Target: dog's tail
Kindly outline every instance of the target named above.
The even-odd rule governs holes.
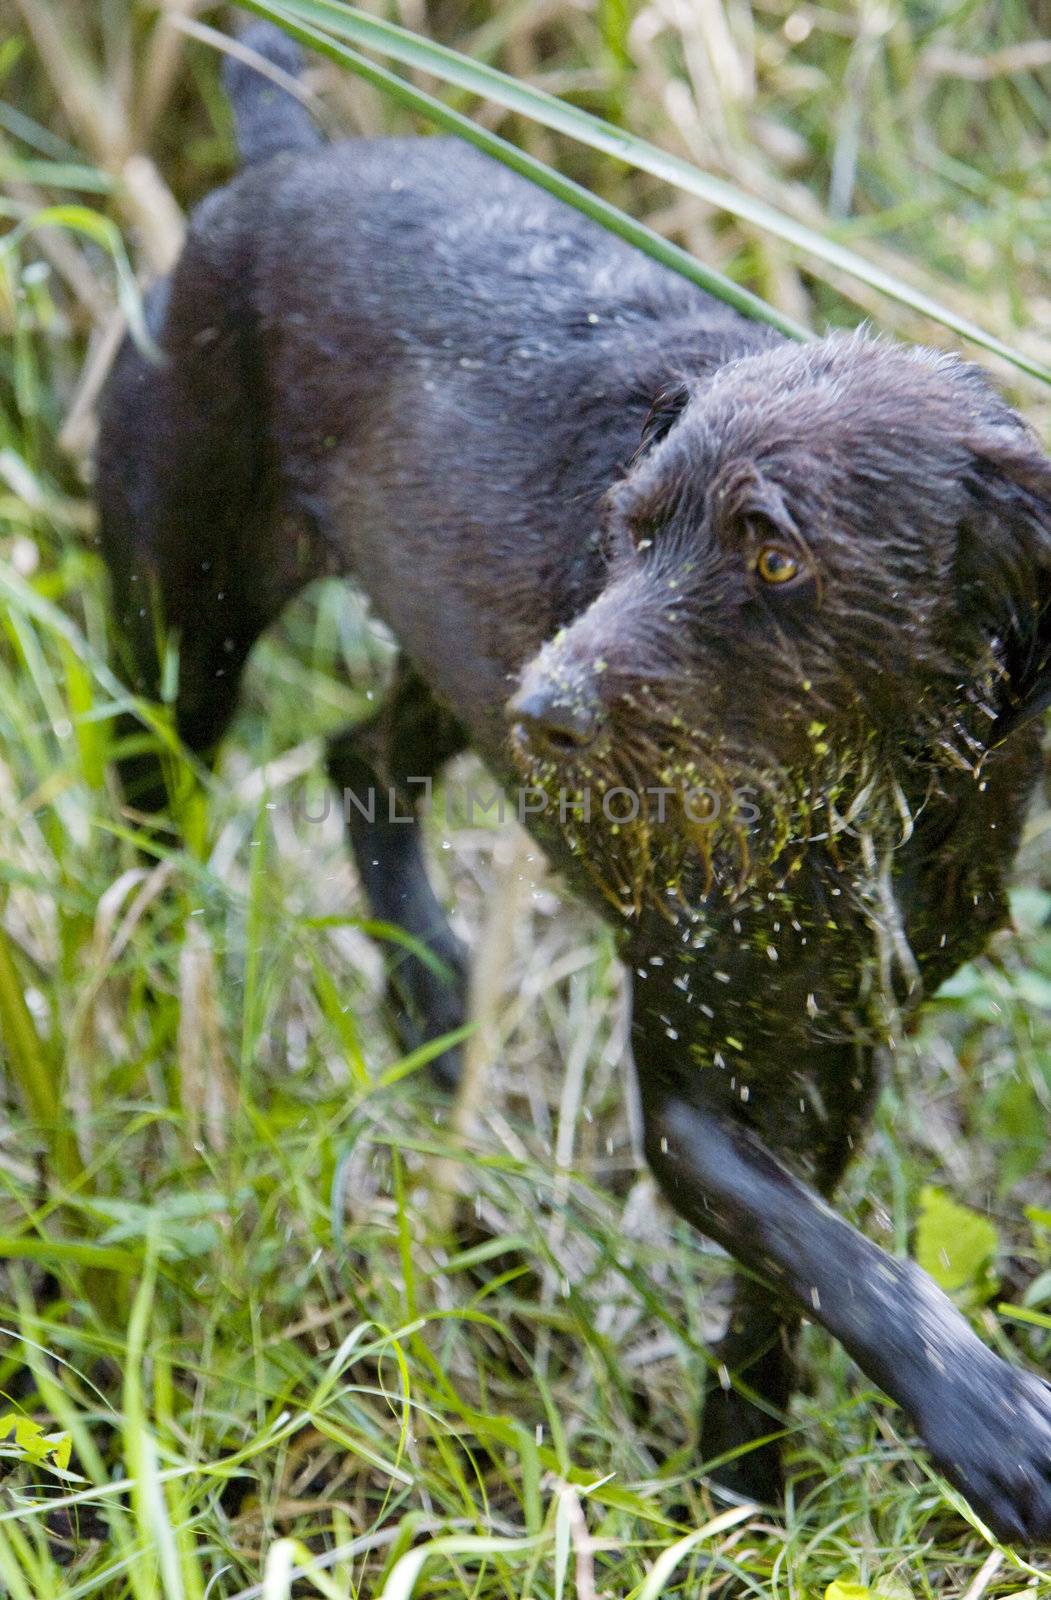
[[[223,61],[223,83],[233,111],[241,163],[247,167],[282,152],[313,149],[322,144],[322,136],[306,107],[279,79],[297,80],[302,68],[302,54],[297,44],[273,23],[259,22],[246,27],[238,42],[275,70],[273,77],[231,53]]]

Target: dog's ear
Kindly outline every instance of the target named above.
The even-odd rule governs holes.
[[[690,398],[689,388],[684,381],[675,381],[666,385],[655,397],[643,424],[639,445],[636,455],[636,460],[664,439],[681,416]]]
[[[996,426],[971,443],[973,468],[967,485],[973,509],[961,526],[957,560],[958,591],[963,619],[994,641],[1004,674],[996,700],[997,715],[988,739],[992,749],[1051,706],[1051,464],[1026,429]]]

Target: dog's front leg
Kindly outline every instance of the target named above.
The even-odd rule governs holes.
[[[388,994],[401,1043],[407,1051],[462,1026],[466,1009],[466,952],[453,931],[429,881],[425,863],[421,825],[416,809],[421,786],[427,787],[443,765],[465,746],[464,730],[436,702],[413,670],[400,662],[385,702],[373,718],[330,739],[327,754],[330,777],[341,793],[345,825],[365,893],[374,917],[400,928],[437,959],[433,967],[412,949],[396,951],[388,976]],[[454,1045],[430,1062],[432,1076],[443,1088],[454,1089],[460,1072],[460,1052]]]
[[[1051,1387],[1035,1376],[1008,1366],[982,1343],[943,1293],[913,1262],[892,1258],[854,1229],[772,1155],[750,1129],[644,1076],[642,1089],[647,1157],[665,1194],[682,1215],[772,1285],[772,1292],[820,1322],[840,1340],[866,1373],[909,1413],[939,1468],[961,1489],[977,1513],[1001,1536],[1033,1542],[1051,1541]]]
[[[744,1270],[735,1279],[726,1333],[711,1350],[712,1365],[706,1381],[700,1441],[703,1462],[719,1462],[710,1469],[717,1484],[745,1498],[773,1504],[782,1497],[784,1485],[779,1434],[796,1378],[794,1350],[798,1332],[799,1312],[774,1297],[767,1286]]]

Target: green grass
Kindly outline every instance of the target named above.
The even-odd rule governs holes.
[[[148,840],[121,810],[113,779],[114,715],[130,701],[107,669],[108,625],[86,483],[92,392],[116,306],[132,303],[123,251],[138,269],[161,264],[175,243],[178,212],[228,171],[229,131],[209,48],[159,32],[151,9],[108,0],[94,9],[24,0],[0,56],[0,352],[0,1027],[3,1093],[0,1145],[0,1415],[14,1419],[0,1448],[0,1589],[17,1600],[461,1596],[474,1600],[743,1595],[809,1600],[837,1581],[885,1596],[1014,1595],[1051,1589],[1040,1563],[994,1548],[949,1503],[896,1413],[818,1329],[805,1335],[811,1383],[789,1419],[792,1488],[782,1517],[730,1513],[697,1481],[696,1424],[708,1341],[720,1317],[723,1262],[660,1206],[636,1151],[626,1093],[624,996],[607,935],[558,895],[527,844],[492,825],[434,823],[433,863],[469,938],[489,949],[511,928],[506,971],[490,976],[483,1021],[496,1058],[469,1103],[453,1112],[390,1044],[379,1002],[380,969],[334,815],[318,822],[321,735],[366,710],[388,657],[353,598],[331,584],[308,594],[257,651],[217,777],[185,773],[178,832]],[[435,37],[691,161],[977,324],[1034,365],[1049,365],[1048,210],[1051,73],[1046,66],[985,77],[1037,31],[1026,5],[699,6],[674,27],[657,7],[442,2],[430,15]],[[844,1191],[843,1206],[874,1238],[905,1251],[926,1184],[991,1215],[999,1245],[960,1291],[985,1338],[1038,1369],[1051,1363],[1051,935],[1043,810],[1020,860],[1015,932],[953,983],[899,1053],[876,1128]],[[863,312],[901,336],[949,341],[941,325],[738,212],[724,211],[466,93],[416,82],[807,325],[852,324]],[[369,86],[324,68],[318,86],[335,120],[367,132],[418,125]],[[1051,389],[999,360],[993,368],[1045,437],[1051,432]],[[158,174],[123,175],[128,152],[145,149]]]

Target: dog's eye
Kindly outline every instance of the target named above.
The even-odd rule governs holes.
[[[755,571],[763,582],[770,585],[782,585],[790,583],[804,574],[806,569],[796,557],[784,548],[776,545],[765,545],[759,550],[755,563]]]

